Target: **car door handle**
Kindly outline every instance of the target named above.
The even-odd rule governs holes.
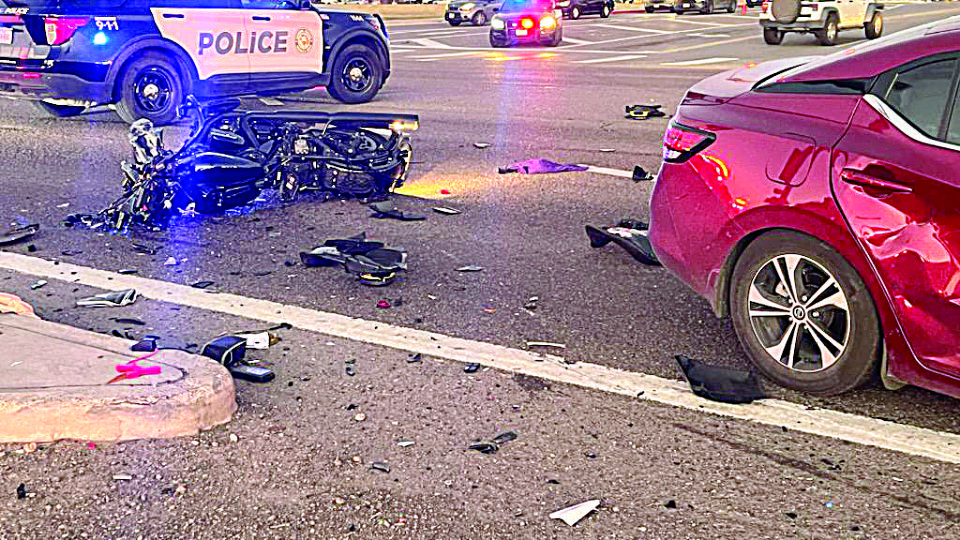
[[[179,13],[164,13],[162,18],[169,19],[184,19],[185,17],[183,14]]]
[[[887,191],[901,193],[912,193],[912,187],[903,184],[888,180],[882,179],[859,170],[849,169],[843,169],[840,174],[841,179],[846,183]]]
[[[260,21],[267,22],[271,20],[271,18],[267,16],[254,16],[251,18],[255,21]]]

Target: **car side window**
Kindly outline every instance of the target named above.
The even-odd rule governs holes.
[[[242,6],[245,9],[298,9],[299,2],[295,0],[241,0]]]
[[[927,63],[898,72],[894,76],[883,98],[886,102],[923,133],[934,138],[940,138],[941,129],[952,93],[956,59],[947,59]]]

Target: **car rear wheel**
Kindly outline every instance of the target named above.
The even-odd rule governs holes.
[[[73,117],[82,114],[86,109],[86,107],[78,106],[69,106],[52,104],[41,101],[33,101],[33,106],[45,116],[53,118],[60,118]]]
[[[790,231],[777,231],[765,234],[749,244],[737,262],[731,280],[731,313],[735,330],[748,355],[761,372],[781,385],[792,389],[824,395],[839,394],[864,384],[875,372],[881,341],[879,320],[871,294],[853,267],[828,245],[812,237]]]
[[[608,4],[604,4],[602,5],[600,14],[601,18],[607,18],[611,15],[612,11],[612,7]]]
[[[574,20],[579,19],[582,14],[581,9],[577,6],[573,6],[570,10],[570,18]]]
[[[701,10],[701,14],[711,14],[713,11],[713,1],[711,0],[707,0],[704,4],[702,9]]]
[[[173,60],[164,54],[148,51],[141,55],[124,67],[117,86],[117,95],[116,112],[125,122],[130,123],[142,118],[148,119],[156,125],[165,125],[176,121],[178,108],[185,96],[184,87],[180,73]]]
[[[882,35],[883,27],[883,22],[881,14],[875,11],[871,20],[865,27],[865,35],[867,39],[877,39]]]
[[[830,13],[827,18],[824,28],[814,32],[820,44],[826,46],[832,46],[836,44],[839,30],[838,18],[836,13]]]
[[[785,32],[772,28],[763,28],[763,35],[765,43],[769,45],[780,45],[784,37]]]
[[[331,70],[331,81],[327,88],[329,94],[339,102],[351,104],[368,102],[379,92],[383,81],[383,69],[377,55],[370,47],[360,44],[352,44],[343,49],[334,61]]]
[[[648,7],[646,7],[645,10],[646,13],[651,14],[655,12],[654,8]]]
[[[487,20],[486,14],[482,11],[478,11],[471,20],[475,26],[482,26],[486,24]]]

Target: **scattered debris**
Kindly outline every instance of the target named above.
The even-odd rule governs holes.
[[[724,367],[707,365],[682,355],[676,355],[675,358],[685,379],[689,384],[694,394],[710,400],[734,404],[748,403],[766,397],[762,391],[758,380],[754,373],[746,370]]]
[[[391,469],[389,464],[385,462],[373,462],[370,467],[371,470],[378,471],[385,473],[389,473]]]
[[[75,304],[80,307],[123,307],[134,303],[138,297],[137,291],[133,289],[125,289],[125,290],[103,293],[78,300]]]
[[[400,447],[406,447],[411,446],[415,444],[415,441],[414,441],[410,439],[401,439],[397,441],[397,445]]]
[[[448,207],[434,207],[431,209],[435,212],[446,215],[456,215],[462,212],[459,210]]]
[[[176,258],[171,256],[172,257],[168,257],[164,263],[164,266],[175,266],[179,264],[179,262]]]
[[[133,480],[133,476],[128,474],[115,474],[117,475],[113,475],[113,480],[118,481],[129,481]]]
[[[478,363],[469,363],[465,365],[464,370],[467,373],[475,373],[479,371],[481,367],[482,366]]]
[[[598,150],[602,153],[611,153],[616,152],[616,149],[608,148],[602,148]]]
[[[573,526],[589,514],[598,508],[600,504],[600,500],[590,500],[555,512],[549,515],[550,519],[559,519],[563,521],[568,525]]]
[[[67,203],[63,203],[56,206],[58,208],[65,208],[69,207],[70,203],[68,201]]]
[[[650,244],[648,233],[649,226],[645,222],[626,219],[620,221],[617,225],[600,229],[587,224],[585,228],[590,241],[591,247],[596,248],[603,247],[611,241],[621,246],[637,261],[647,265],[661,266]]]
[[[215,283],[212,281],[199,281],[192,283],[190,286],[194,288],[201,289],[205,289],[213,285]]]
[[[487,454],[492,454],[497,452],[501,446],[513,440],[517,439],[518,435],[512,431],[508,431],[498,435],[490,440],[482,440],[471,444],[467,449],[475,450]]]
[[[526,344],[527,347],[546,347],[566,349],[566,345],[565,344],[549,342],[539,341],[527,341]]]
[[[358,412],[352,419],[358,422],[362,422],[366,420],[367,419],[367,415],[363,412]]]
[[[373,286],[384,286],[392,283],[400,271],[405,270],[407,254],[404,250],[386,248],[382,242],[367,241],[365,233],[346,239],[331,239],[310,251],[300,253],[301,260],[306,267],[328,267],[342,265],[348,273],[356,274],[362,284]]]
[[[444,189],[440,189],[439,193],[442,195],[451,195],[452,193],[449,189],[443,188]]]
[[[597,452],[591,451],[585,451],[583,455],[589,459],[596,459],[598,456]]]
[[[136,242],[133,246],[134,251],[141,254],[152,255],[157,255],[157,249],[152,247],[137,243]]]
[[[229,440],[231,443],[235,443],[239,442],[239,437],[237,434],[233,433],[232,432],[229,436]]]
[[[456,269],[459,272],[479,272],[484,270],[484,268],[480,266],[472,265],[467,265],[469,266],[464,266]]]
[[[0,245],[6,245],[18,243],[33,236],[40,230],[40,224],[32,224],[11,229],[0,235]]]
[[[669,499],[664,505],[665,508],[672,509],[676,509],[677,505],[674,499]]]
[[[29,442],[29,443],[24,444],[23,449],[24,453],[29,454],[33,453],[34,452],[38,449],[38,447],[37,443],[33,442]]]
[[[524,303],[524,308],[528,310],[535,311],[538,306],[539,296],[532,296]]]
[[[382,309],[387,309],[391,308],[391,304],[388,300],[384,299],[380,299],[376,304],[377,308]]]
[[[62,256],[74,256],[82,254],[84,252],[81,250],[62,250],[61,253]]]
[[[417,353],[412,355],[408,355],[407,362],[408,363],[418,363],[422,361],[422,355],[421,353]]]
[[[343,362],[345,362],[345,371],[346,375],[351,376],[356,375],[356,367],[355,369],[356,359],[347,359]]]
[[[221,336],[205,344],[200,350],[200,354],[216,361],[225,366],[234,378],[246,380],[257,383],[265,383],[271,381],[275,378],[275,374],[269,369],[248,364],[244,362],[246,350],[246,339],[236,336]]]
[[[391,218],[403,221],[421,221],[427,218],[421,214],[408,213],[401,210],[388,200],[375,203],[368,205],[374,212],[373,217],[378,218]]]
[[[131,350],[135,352],[152,352],[156,350],[157,346],[157,340],[153,339],[149,337],[146,337],[138,342],[131,346]]]
[[[25,499],[27,496],[27,492],[26,487],[24,483],[21,483],[17,486],[16,491],[17,499],[20,500]]]
[[[265,350],[282,340],[279,336],[268,331],[263,331],[255,333],[235,334],[238,337],[243,338],[246,342],[247,349]]]
[[[491,146],[491,144],[490,143],[482,142],[474,142],[474,146],[479,149],[485,149]]]
[[[656,104],[654,105],[627,105],[625,108],[625,117],[629,119],[642,120],[659,117],[664,117],[667,115],[661,110],[663,105]]]
[[[499,174],[515,173],[528,174],[541,174],[585,171],[589,168],[581,165],[571,164],[561,164],[543,159],[534,159],[514,163],[506,167],[502,167],[498,169]]]
[[[40,289],[48,283],[46,280],[38,280],[29,287],[33,290],[35,290]]]
[[[144,326],[146,323],[139,318],[127,317],[114,317],[110,319],[119,324],[124,325]]]
[[[798,515],[796,512],[789,511],[791,512],[786,512],[785,515],[787,517],[790,519],[797,519]]]
[[[634,166],[632,178],[633,182],[649,181],[654,179],[653,175],[642,167],[638,165]]]
[[[125,275],[130,275],[139,273],[137,269],[120,269],[119,271],[118,269],[118,274]]]

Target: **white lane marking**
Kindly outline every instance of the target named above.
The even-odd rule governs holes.
[[[710,34],[695,33],[687,35],[691,36],[709,38],[727,38],[732,37],[728,34]]]
[[[452,47],[443,43],[438,42],[434,40],[425,38],[419,38],[415,39],[411,39],[409,40],[425,47],[430,48],[448,49],[452,48]]]
[[[602,23],[598,23],[594,25],[594,26],[612,29],[624,30],[629,31],[644,32],[656,34],[670,34],[671,32],[667,31],[650,29],[637,27],[608,24]]]
[[[459,57],[475,55],[481,55],[486,53],[480,52],[473,52],[468,51],[468,52],[447,53],[441,54],[433,54],[421,56],[411,56],[408,58],[422,60],[426,59],[435,60],[444,58]]]
[[[625,178],[633,179],[633,172],[624,170],[601,167],[584,164],[579,164],[582,166],[587,167],[587,172],[593,172],[593,173]]]
[[[659,36],[651,35],[639,35],[635,36],[603,40],[592,43],[596,45],[601,45],[610,43],[639,40]],[[698,29],[685,30],[670,32],[671,35],[681,35],[702,32],[703,28],[696,28]],[[750,24],[740,24],[736,25],[730,25],[725,27],[731,29],[749,27],[753,27],[756,25]],[[582,45],[573,45],[566,48],[579,47]]]
[[[733,61],[737,61],[739,58],[729,57],[712,57],[714,58],[709,58],[685,61],[671,62],[667,62],[661,63],[661,65],[668,66],[692,66],[713,64]]]
[[[12,253],[0,253],[0,268],[110,290],[136,288],[144,297],[267,322],[290,322],[296,328],[352,340],[463,362],[476,362],[506,371],[522,373],[594,389],[631,396],[643,391],[642,398],[694,410],[795,429],[802,432],[865,444],[954,463],[960,463],[960,436],[822,409],[808,410],[801,405],[770,399],[750,405],[727,405],[696,398],[679,382],[587,363],[568,365],[558,362],[559,357],[538,355],[531,352],[370,321],[228,294],[209,293],[185,286],[64,263],[57,265],[50,261]]]
[[[426,33],[430,32],[443,31],[443,28],[431,28],[409,29],[405,30],[391,31],[388,24],[388,34],[391,36],[403,34],[418,33]]]
[[[563,42],[567,42],[572,43],[579,45],[586,45],[593,44],[593,42],[578,39],[565,36],[563,38]]]
[[[671,22],[699,25],[712,26],[716,27],[725,26],[730,26],[727,24],[712,22],[707,22],[699,20],[694,20],[687,18],[675,17],[677,18],[671,19]]]
[[[451,30],[429,31],[422,34],[421,33],[421,37],[427,37],[448,36],[462,34],[469,32],[467,30],[459,29],[457,30]]]
[[[586,60],[574,61],[571,63],[586,64],[591,64],[622,61],[645,58],[647,55],[622,55],[624,56],[618,56],[601,58]]]
[[[299,329],[350,340],[466,363],[479,363],[496,369],[538,377],[566,384],[643,399],[697,411],[791,429],[801,432],[905,453],[960,465],[960,435],[947,433],[824,409],[809,409],[805,406],[775,399],[764,399],[749,405],[732,405],[705,400],[692,394],[686,385],[674,380],[587,363],[566,364],[560,357],[443,335],[258,299],[223,293],[212,293],[187,286],[65,263],[59,263],[9,252],[0,252],[0,268],[44,278],[79,284],[112,291],[133,288],[147,298],[270,323],[288,322]]]

